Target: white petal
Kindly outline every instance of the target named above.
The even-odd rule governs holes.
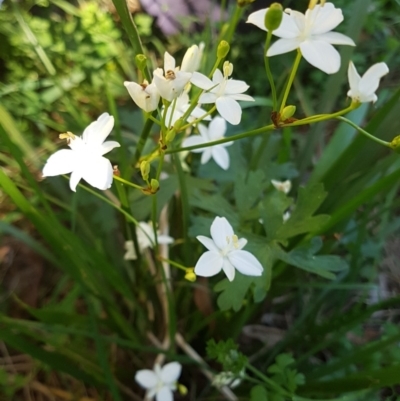
[[[206,90],[212,88],[215,84],[206,76],[198,72],[194,72],[190,80],[191,83],[200,88]]]
[[[341,9],[336,9],[332,3],[327,3],[323,5],[325,6],[317,5],[311,10],[309,8],[306,12],[306,19],[312,22],[311,34],[318,34],[325,33],[332,30],[340,24],[343,20],[343,15]]]
[[[156,401],[173,401],[173,394],[170,388],[169,388],[165,386],[163,387],[157,391],[156,396]]]
[[[176,65],[174,57],[173,57],[167,52],[165,52],[164,57],[164,71],[166,72],[172,70],[172,72],[175,68],[175,64]]]
[[[237,101],[231,98],[223,96],[217,99],[216,104],[217,109],[221,116],[231,124],[236,125],[240,123],[242,111],[241,107]]]
[[[254,276],[262,276],[263,268],[259,261],[250,252],[241,250],[235,250],[230,252],[227,256],[229,260],[237,270],[241,273],[245,275]]]
[[[229,281],[233,281],[235,276],[235,269],[234,267],[227,258],[224,258],[223,268],[222,266],[222,268],[227,277]]]
[[[203,152],[201,158],[201,164],[205,164],[211,159],[212,155],[212,151],[210,147],[202,149]]]
[[[135,377],[135,381],[142,387],[146,389],[150,389],[156,387],[158,380],[157,376],[156,375],[152,370],[144,369],[145,370],[140,370],[136,372]]]
[[[269,57],[290,52],[296,49],[300,46],[301,41],[298,37],[293,39],[280,39],[273,43],[269,48],[267,52],[267,56]]]
[[[169,80],[168,80],[163,76],[158,74],[154,74],[154,82],[161,97],[169,101],[172,101],[175,95],[172,90],[171,85]]]
[[[222,70],[216,69],[214,73],[212,78],[213,84],[214,87],[216,83],[217,84],[221,83],[224,79],[224,77],[221,71]]]
[[[383,62],[372,65],[369,69],[368,69],[362,77],[359,83],[358,87],[360,92],[364,94],[365,96],[369,96],[373,94],[378,89],[381,78],[389,72],[388,66]]]
[[[210,251],[205,251],[207,252],[203,253],[197,262],[194,271],[196,275],[205,277],[209,277],[213,276],[217,274],[221,271],[223,263],[223,257],[218,253]]]
[[[218,139],[223,138],[227,128],[226,124],[226,120],[218,116],[213,119],[209,125],[208,131],[209,135],[209,139],[212,141]]]
[[[328,74],[332,74],[337,72],[340,67],[340,55],[333,46],[326,42],[322,41],[313,41],[309,40],[301,43],[300,48],[303,56],[310,64]]]
[[[217,99],[218,98],[216,94],[211,92],[207,92],[209,93],[203,93],[200,97],[199,102],[203,104],[206,104],[215,103]]]
[[[361,78],[356,69],[352,61],[350,61],[348,69],[348,77],[350,88],[351,91],[355,91],[358,92],[358,88]]]
[[[231,238],[234,234],[233,228],[225,217],[216,217],[211,225],[210,230],[211,236],[214,242],[221,251],[228,245],[228,239],[231,240]]]
[[[199,135],[194,135],[184,139],[184,141],[182,143],[182,147],[188,147],[192,146],[201,145],[205,143],[204,139]],[[204,151],[204,148],[199,148],[201,149],[197,149],[191,150],[191,152],[200,153]]]
[[[77,155],[73,150],[67,149],[62,149],[50,156],[45,165],[42,173],[44,177],[48,177],[71,173],[74,169],[76,165],[76,161]]]
[[[209,130],[205,125],[201,124],[199,124],[198,127],[199,132],[205,143],[210,142],[211,140],[211,138],[209,134]]]
[[[293,29],[292,27],[293,33],[297,28],[297,33],[295,36],[293,35],[285,38],[289,38],[289,39],[301,36],[301,34],[305,32],[306,28],[306,19],[304,14],[300,12],[293,10],[291,10],[286,12],[290,13],[289,14],[289,18],[288,22],[293,25]],[[278,32],[277,36],[281,37]],[[274,34],[276,35],[275,31]]]
[[[331,44],[340,45],[348,45],[355,46],[355,44],[353,40],[349,37],[343,34],[336,32],[328,32],[323,34],[317,35],[313,37],[313,40],[322,40],[327,42]]]
[[[182,366],[180,363],[176,362],[170,362],[162,367],[161,375],[161,379],[164,383],[168,384],[173,383],[177,381],[181,373]]]
[[[229,97],[235,100],[242,101],[254,101],[256,100],[252,97],[248,95],[244,94],[236,94],[232,95],[229,95]]]
[[[109,160],[103,157],[99,157],[97,158],[93,158],[88,160],[86,164],[82,166],[80,171],[84,180],[92,186],[99,189],[104,190],[110,188],[113,180],[113,169],[111,164]]]
[[[182,61],[181,66],[181,71],[184,71],[193,73],[198,67],[200,63],[199,55],[200,56],[201,56],[199,47],[196,45],[192,45],[186,52]]]
[[[249,87],[244,81],[238,80],[229,79],[226,84],[225,90],[225,94],[237,94],[245,92]]]
[[[75,169],[71,174],[69,184],[72,191],[76,192],[76,188],[79,182],[82,178],[82,173],[83,173],[81,169]]]
[[[220,146],[214,146],[211,148],[212,154],[212,156],[215,161],[222,169],[227,170],[229,167],[229,162],[230,162],[229,158],[229,154],[227,150],[224,147]]]
[[[92,146],[101,145],[110,133],[114,125],[114,118],[107,113],[103,113],[96,121],[91,123],[84,131],[82,137],[84,142]]]
[[[240,240],[239,238],[237,245],[239,250],[243,248],[247,243],[248,242],[247,239],[243,238],[241,238]]]
[[[167,235],[162,235],[162,234],[157,236],[158,242],[160,244],[166,244],[164,245],[172,244],[174,242],[174,238],[171,237]]]
[[[209,251],[212,251],[218,253],[219,251],[219,250],[212,239],[209,238],[201,235],[200,235],[196,237]]]
[[[101,145],[101,151],[100,155],[103,155],[107,153],[116,147],[120,147],[121,146],[118,142],[114,141],[107,141],[102,144]]]
[[[267,30],[264,23],[265,19],[266,11],[267,13],[268,8],[264,9],[262,9],[252,13],[249,15],[247,20],[246,23],[250,23],[265,31],[267,31]]]

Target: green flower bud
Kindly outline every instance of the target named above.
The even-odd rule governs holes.
[[[137,66],[140,71],[142,71],[146,68],[147,58],[145,55],[141,54],[137,54],[135,57],[136,66]]]
[[[280,117],[280,121],[284,121],[288,119],[293,116],[296,110],[296,106],[292,105],[288,105],[290,106],[286,106],[283,110]]]
[[[400,135],[398,136],[397,136],[390,142],[390,146],[395,152],[400,153]]]
[[[150,169],[150,164],[149,162],[144,160],[144,161],[141,162],[140,167],[141,174],[144,181],[147,181],[149,177]]]
[[[264,23],[267,30],[271,32],[279,28],[280,25],[283,17],[283,9],[281,4],[277,3],[273,3],[268,9],[267,14],[266,12]]]
[[[183,119],[181,118],[180,118],[174,123],[173,130],[174,128],[175,132],[179,132],[180,128],[181,127],[183,123]]]
[[[228,42],[224,40],[222,40],[219,44],[217,50],[217,57],[221,59],[225,58],[229,52],[230,48],[230,46]]]
[[[158,191],[160,184],[159,186],[159,181],[153,178],[154,179],[151,179],[150,185],[152,193],[156,193]]]
[[[167,132],[165,140],[167,145],[169,143],[170,143],[174,140],[176,133],[176,132],[175,128],[173,128],[171,129]]]

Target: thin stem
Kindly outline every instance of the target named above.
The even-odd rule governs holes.
[[[206,117],[209,115],[210,115],[216,110],[216,106],[213,106],[210,110],[200,117],[189,123],[181,127],[180,127],[179,131],[183,131],[188,128],[200,122]]]
[[[380,139],[374,136],[366,131],[350,120],[344,117],[338,116],[339,117],[334,117],[337,119],[347,123],[348,124],[367,137],[372,140],[384,146],[391,148],[391,147],[390,143]]]
[[[302,56],[300,50],[297,50],[297,54],[287,83],[282,101],[280,109],[280,113],[282,113],[282,112],[285,107],[288,96],[295,77],[297,72],[298,67]]]
[[[138,189],[143,190],[144,188],[136,184],[132,183],[131,182],[124,179],[118,176],[114,175],[113,178],[116,180],[121,182],[122,183],[135,188]]]
[[[271,40],[272,36],[272,32],[268,30],[267,34],[264,51],[264,61],[267,77],[270,84],[273,103],[273,111],[276,111],[278,106],[277,102],[277,98],[276,89],[272,74],[269,63],[269,59],[267,56],[267,52],[270,45]]]
[[[186,272],[188,268],[184,266],[183,265],[166,258],[164,258],[160,256],[158,256],[158,258],[160,261],[169,263],[169,264],[178,268],[185,271]]]

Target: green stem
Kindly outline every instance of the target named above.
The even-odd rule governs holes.
[[[347,123],[348,124],[367,137],[372,140],[384,146],[391,148],[391,147],[390,143],[380,139],[372,135],[347,118],[338,116],[339,117],[334,117],[337,119]]]
[[[300,50],[298,50],[297,53],[287,84],[285,90],[280,109],[280,113],[282,113],[282,112],[285,107],[288,96],[295,77],[297,72],[298,67],[302,56]]]
[[[158,258],[160,261],[169,263],[169,264],[178,268],[185,271],[185,273],[188,269],[187,267],[183,266],[183,265],[166,258],[159,256]]]
[[[273,111],[276,111],[278,106],[277,102],[277,98],[276,89],[269,63],[269,59],[267,56],[267,52],[269,48],[272,36],[272,32],[268,30],[267,34],[264,51],[264,61],[267,77],[270,84],[273,103]]]
[[[179,131],[183,131],[188,128],[200,122],[206,117],[209,115],[210,115],[216,110],[216,106],[213,106],[210,110],[200,117],[189,123],[179,128]]]
[[[214,141],[203,144],[195,145],[188,147],[183,148],[171,149],[166,150],[165,154],[171,154],[186,151],[214,146],[220,144],[237,140],[242,139],[248,137],[259,135],[266,132],[274,130],[275,126],[272,124],[267,126],[240,134]]]
[[[116,180],[121,182],[122,183],[137,189],[143,190],[144,188],[138,185],[124,179],[118,176],[114,175],[113,178]]]

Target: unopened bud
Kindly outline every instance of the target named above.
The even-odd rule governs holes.
[[[396,136],[390,143],[390,147],[395,151],[398,153],[400,153],[400,135],[398,136]]]
[[[175,128],[173,128],[171,129],[167,132],[165,140],[167,145],[169,143],[170,143],[174,140],[176,133],[176,132]]]
[[[186,273],[184,277],[184,278],[189,281],[192,282],[196,281],[197,276],[196,275],[194,272],[194,268],[188,268],[186,269]]]
[[[181,118],[180,118],[174,123],[173,130],[174,128],[175,132],[179,132],[180,128],[181,127],[183,123],[183,119]]]
[[[233,72],[233,64],[228,61],[225,61],[223,65],[223,69],[224,77],[229,77]]]
[[[151,179],[150,185],[152,193],[156,193],[158,191],[160,184],[159,186],[159,182],[158,180],[153,178],[154,179]]]
[[[135,57],[136,66],[137,66],[139,70],[143,71],[146,66],[147,58],[145,55],[141,54],[137,54]]]
[[[145,161],[142,161],[140,165],[140,169],[142,176],[143,180],[146,181],[148,180],[150,171],[150,164],[149,162],[144,160]]]
[[[293,116],[296,110],[296,106],[292,105],[288,105],[283,109],[281,114],[280,116],[280,120],[283,121],[287,120],[288,119]]]
[[[180,395],[185,396],[188,392],[188,391],[187,387],[182,384],[179,383],[178,386],[178,393],[179,391]]]
[[[221,59],[225,58],[229,52],[230,48],[230,46],[228,42],[224,40],[222,40],[219,44],[217,50],[217,57]]]
[[[268,31],[272,32],[273,31],[279,28],[280,25],[282,21],[283,15],[283,9],[281,4],[277,3],[273,3],[268,9],[267,14],[266,12],[265,17],[264,24]]]

